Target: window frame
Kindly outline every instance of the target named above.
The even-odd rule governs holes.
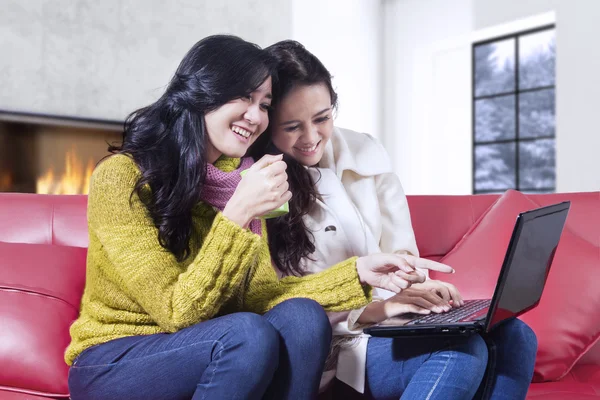
[[[525,142],[530,142],[547,139],[553,139],[555,146],[554,148],[556,153],[556,123],[555,124],[554,134],[529,138],[521,138],[519,134],[520,132],[520,120],[519,115],[520,95],[524,93],[538,92],[551,89],[554,90],[555,101],[556,99],[556,75],[553,83],[555,84],[524,89],[520,89],[519,84],[520,61],[519,56],[519,39],[524,36],[550,30],[556,29],[556,24],[554,23],[534,28],[520,31],[475,42],[471,44],[472,90],[471,97],[472,113],[472,194],[487,194],[503,192],[507,190],[512,189],[529,193],[544,193],[556,191],[556,179],[553,187],[533,188],[522,188],[519,183],[520,143]],[[476,78],[475,53],[476,47],[502,41],[514,38],[515,82],[514,90],[488,95],[476,96]],[[476,161],[476,145],[505,144],[508,143],[515,143],[515,170],[514,174],[515,180],[515,188],[490,189],[476,190],[476,174],[477,170]],[[476,101],[484,99],[494,99],[499,97],[513,95],[514,96],[515,110],[515,135],[513,139],[501,139],[477,142],[476,137]],[[554,109],[554,117],[556,122],[556,109]],[[556,162],[553,168],[556,175]]]

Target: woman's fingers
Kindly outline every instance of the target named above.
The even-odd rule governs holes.
[[[425,276],[423,275],[418,274],[415,272],[407,273],[403,271],[399,270],[395,272],[396,275],[412,284],[419,283],[421,283],[425,281]]]
[[[414,268],[418,268],[432,270],[444,273],[453,273],[456,271],[451,267],[441,263],[426,259],[417,257],[407,254],[397,254],[397,256],[403,258]]]
[[[385,253],[380,253],[376,254],[372,254],[366,257],[370,259],[373,263],[374,267],[382,271],[393,272],[400,270],[409,273],[414,272],[414,269],[407,260],[404,259],[395,254]]]
[[[384,274],[380,274],[376,281],[369,283],[373,286],[391,291],[397,294],[404,290],[404,286],[407,286],[407,282],[392,280],[392,273],[386,273]]]
[[[407,273],[411,273],[415,271],[415,270],[406,259],[402,258],[394,257],[396,255],[390,255],[394,262],[390,262],[397,266],[399,270],[404,272]]]
[[[420,305],[410,304],[406,304],[407,312],[408,312],[416,314],[424,314],[422,315],[430,314],[431,312],[429,309],[418,306]]]
[[[434,293],[430,291],[424,290],[419,290],[420,295],[422,296],[437,306],[443,308],[449,309],[451,307],[450,306],[449,302],[445,300],[441,297]]]
[[[272,178],[274,178],[284,174],[287,168],[287,164],[283,161],[282,160],[278,160],[267,166],[263,168],[262,172],[263,171],[267,177]]]
[[[427,280],[427,275],[423,271],[419,269],[415,269],[415,273],[423,277],[423,281]]]
[[[283,158],[283,154],[278,154],[280,155],[266,155],[262,157],[257,162],[252,165],[250,169],[258,171],[272,164],[282,160]]]
[[[448,290],[453,301],[453,306],[458,307],[464,305],[464,301],[462,297],[462,296],[458,290],[454,285],[444,282],[442,282],[442,285],[446,287]]]
[[[404,289],[394,284],[391,280],[386,278],[384,281],[383,279],[381,283],[378,287],[391,291],[395,293],[399,293]]]
[[[442,298],[447,302],[448,302],[453,299],[451,295],[450,291],[448,287],[442,284],[440,285],[439,285],[434,289],[440,296]]]
[[[412,303],[417,305],[418,306],[432,311],[441,312],[441,308],[439,307],[435,304],[427,300],[426,298],[418,296],[414,296],[416,297],[411,297],[411,299]]]
[[[404,289],[407,289],[412,283],[400,277],[394,273],[389,273],[388,276],[390,283],[399,289],[399,290],[395,292],[397,293]]]
[[[410,295],[418,305],[428,304],[428,308],[437,313],[448,311],[451,309],[451,305],[440,297],[433,293],[429,291],[417,289],[411,289]]]
[[[289,184],[287,180],[287,179],[283,181],[277,186],[277,191],[278,189],[281,193],[285,193],[289,188]]]

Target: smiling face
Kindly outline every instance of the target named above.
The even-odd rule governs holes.
[[[292,157],[305,166],[313,166],[319,163],[323,155],[324,149],[333,132],[333,112],[329,90],[323,83],[309,86],[296,86],[282,99],[274,113],[271,130],[273,143],[279,150]]]
[[[205,119],[206,130],[208,135],[207,154],[207,161],[212,164],[223,154],[229,157],[238,158],[244,156],[248,148],[265,130],[269,124],[268,110],[272,102],[271,78],[269,77],[254,91],[248,96],[230,101],[217,109],[206,114]]]

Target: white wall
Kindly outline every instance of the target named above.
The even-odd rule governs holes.
[[[219,33],[231,33],[263,46],[288,37],[290,33],[291,15],[291,1],[271,0],[220,0],[200,1],[178,0],[3,0],[0,18],[0,109],[72,116],[121,120],[130,112],[149,103],[158,97],[184,55],[195,42],[208,35]]]
[[[600,2],[592,0],[578,0],[579,7],[567,7],[563,1],[557,12],[557,23],[560,28],[557,34],[557,114],[557,185],[559,191],[575,191],[600,190],[600,47],[597,42],[600,35]]]
[[[596,117],[600,104],[600,49],[595,42],[600,35],[600,3],[595,0],[580,0],[568,2],[556,0],[458,0],[450,2],[442,0],[389,0],[384,2],[384,61],[386,89],[385,95],[384,142],[396,158],[395,166],[408,194],[468,194],[472,190],[471,75],[470,44],[475,41],[533,27],[537,21],[545,20],[549,12],[554,12],[557,26],[557,109],[557,192],[600,190],[600,138]]]
[[[556,11],[561,3],[567,3],[568,7],[572,7],[576,4],[583,4],[585,8],[590,1],[587,0],[575,0],[566,2],[563,0],[509,0],[505,1],[495,0],[474,0],[473,4],[474,24],[475,30],[487,28],[523,18],[551,11]],[[590,2],[595,4],[595,0]]]
[[[470,114],[470,68],[464,68],[463,61],[469,59],[469,48],[465,41],[462,46],[451,42],[445,45],[445,40],[468,35],[472,30],[472,0],[389,0],[384,2],[384,51],[383,55],[384,75],[383,110],[384,114],[382,140],[393,158],[396,171],[400,177],[406,192],[410,194],[469,193],[471,185]]]
[[[306,48],[318,57],[330,71],[334,77],[333,83],[339,98],[339,109],[336,120],[336,125],[380,136],[382,115],[381,102],[381,64],[382,36],[381,16],[382,8],[379,0],[292,0],[292,38],[304,44]]]

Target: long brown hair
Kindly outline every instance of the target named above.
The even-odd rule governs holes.
[[[279,270],[288,275],[301,276],[305,274],[301,265],[301,259],[310,257],[315,250],[314,237],[303,221],[303,217],[310,212],[319,195],[314,182],[306,168],[290,156],[284,155],[284,160],[287,164],[288,181],[292,194],[292,198],[289,203],[289,213],[283,216],[267,220],[267,227],[269,235],[269,247],[274,264]],[[300,43],[286,39],[264,49],[277,61],[278,86],[278,97],[273,104],[273,112],[275,112],[280,102],[294,87],[321,84],[326,86],[330,94],[333,110],[337,108],[337,95],[333,88],[331,75],[322,63]],[[256,160],[266,154],[278,154],[282,153],[273,144],[271,140],[271,127],[254,143],[249,152]]]
[[[275,61],[263,50],[256,45],[231,35],[214,35],[202,39],[191,48],[181,62],[164,93],[156,102],[134,112],[125,121],[122,145],[111,145],[108,150],[113,153],[124,153],[131,156],[141,171],[141,175],[132,193],[139,196],[158,230],[158,241],[161,246],[173,254],[179,262],[191,256],[190,239],[193,232],[192,209],[199,200],[206,173],[206,148],[208,140],[204,118],[206,114],[237,98],[243,97],[257,88],[269,77],[276,81]],[[150,187],[151,195],[143,188]]]

